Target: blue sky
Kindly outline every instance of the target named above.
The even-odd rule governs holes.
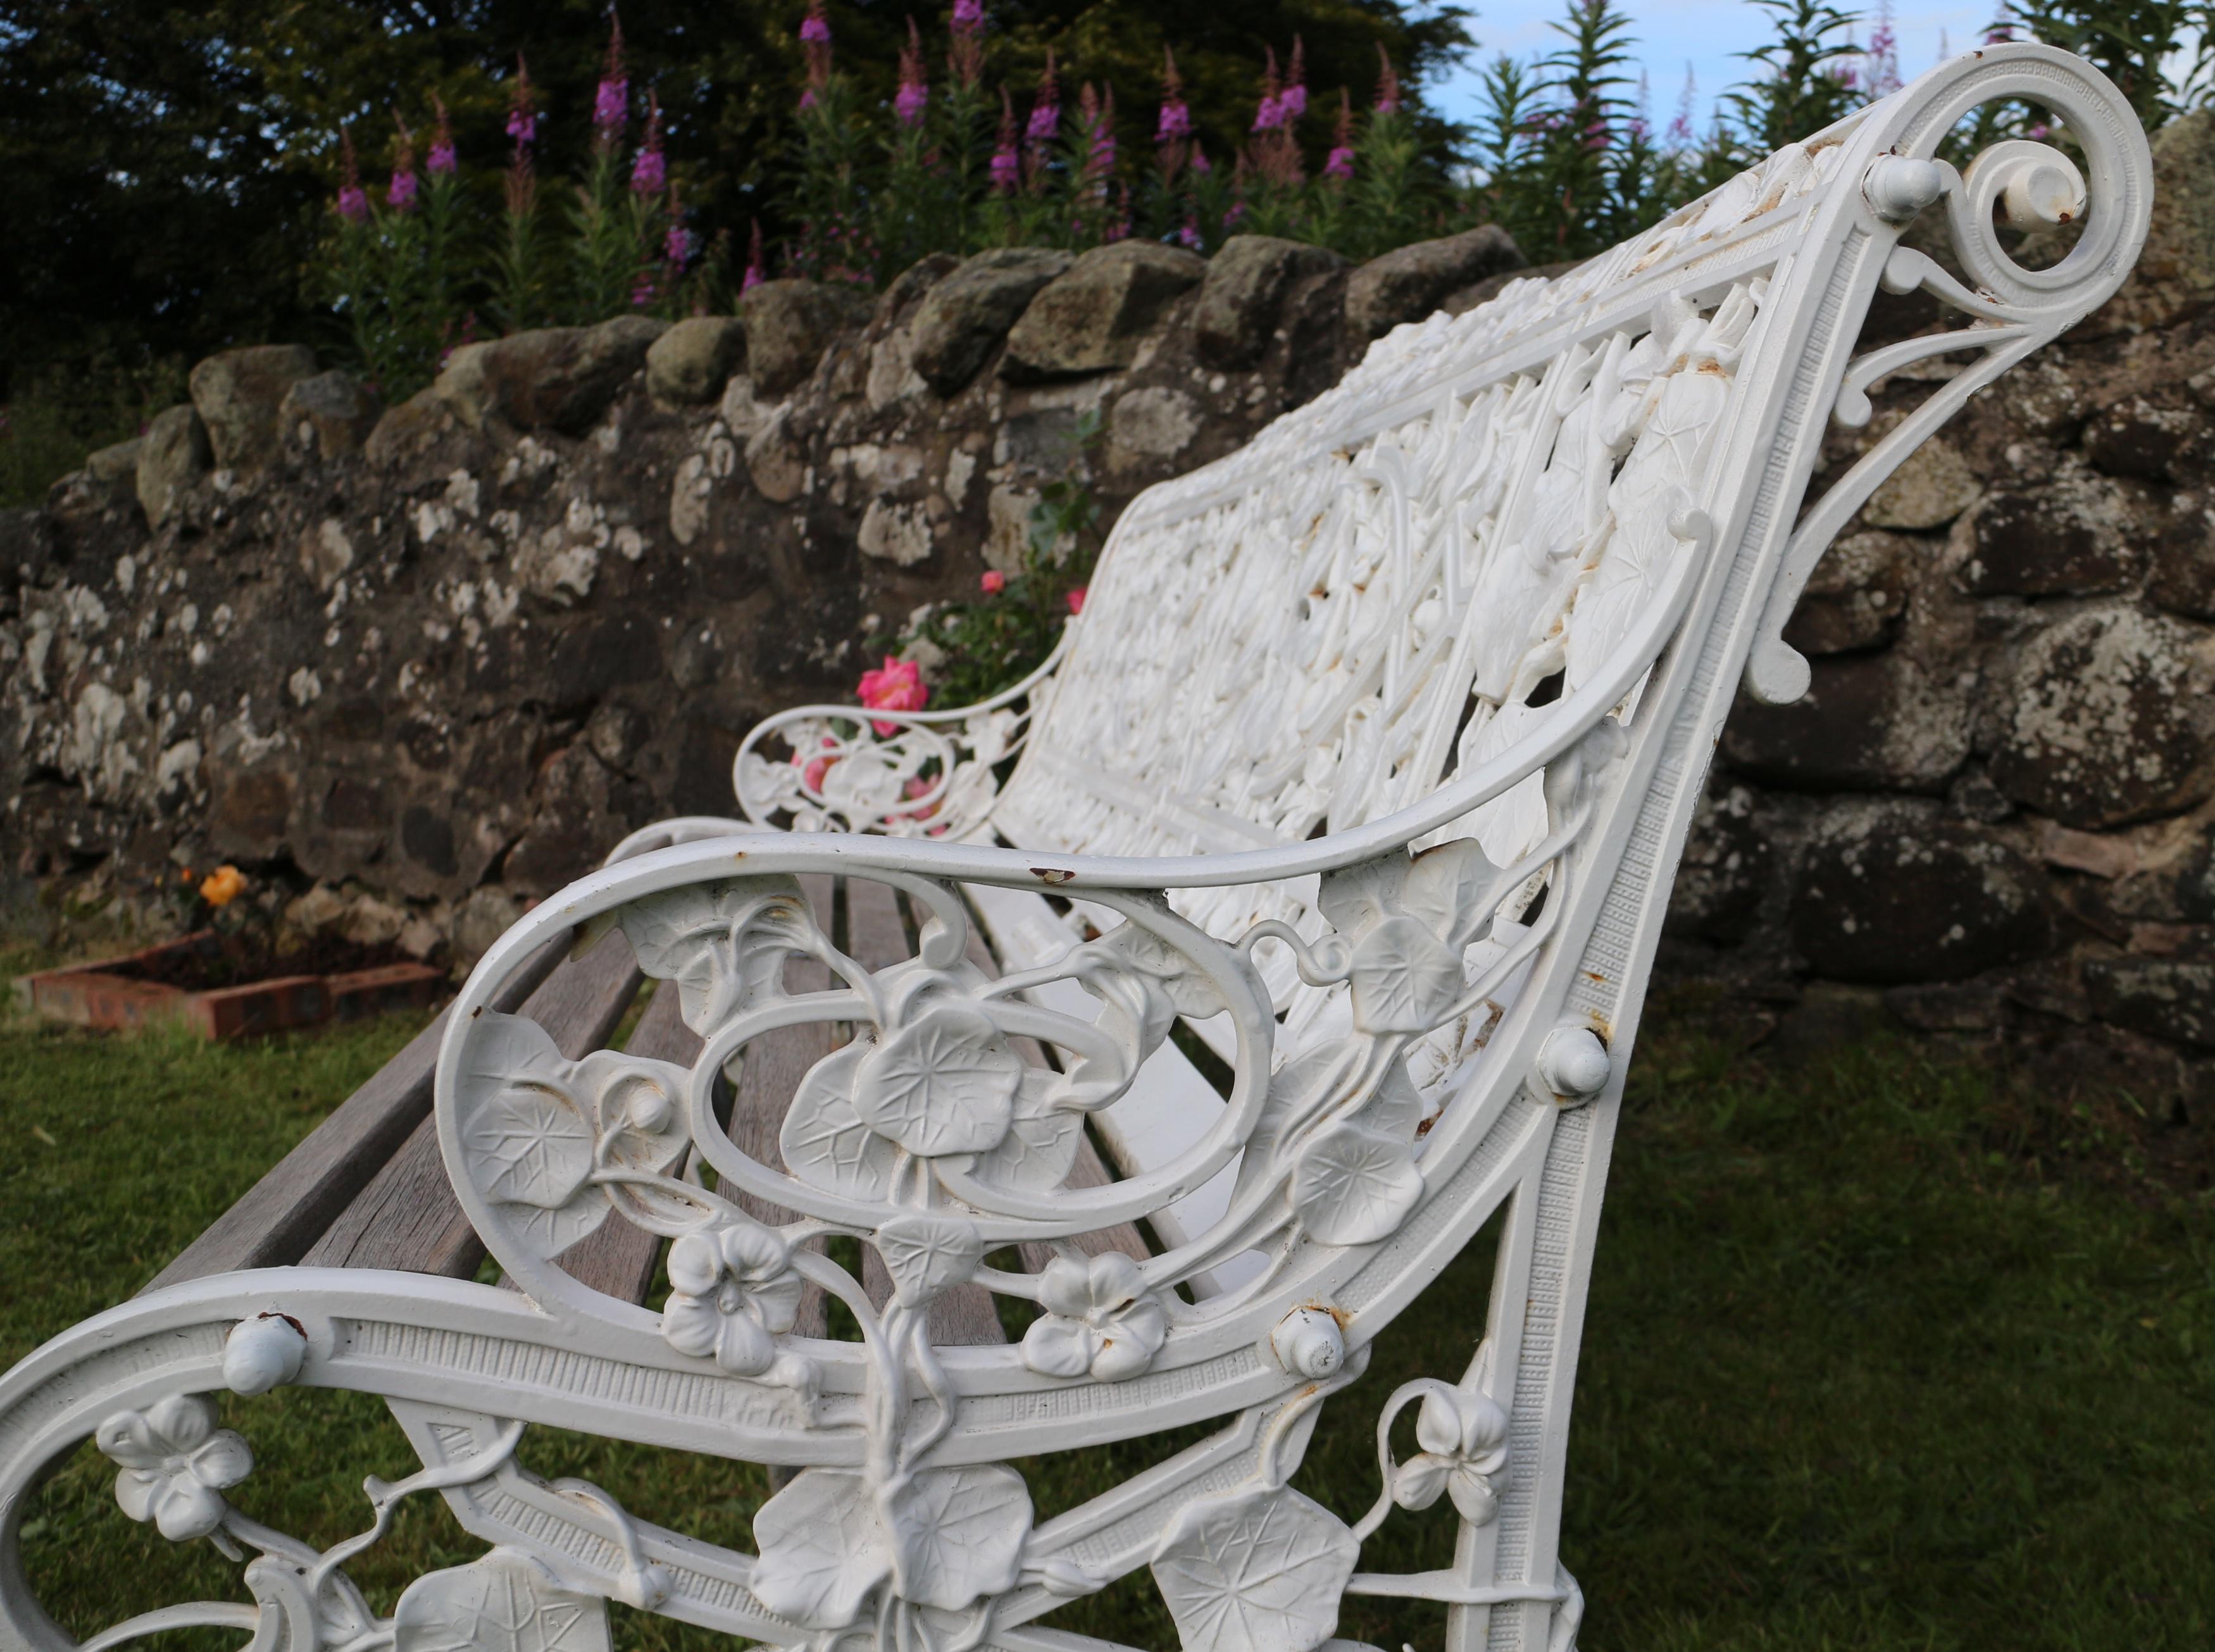
[[[1746,75],[1748,65],[1733,55],[1759,45],[1769,37],[1768,15],[1746,0],[1618,0],[1634,21],[1637,54],[1650,75],[1654,125],[1663,128],[1676,111],[1689,61],[1698,84],[1697,123],[1704,126],[1716,95]],[[1501,52],[1523,58],[1552,50],[1560,37],[1547,26],[1564,12],[1563,0],[1475,0],[1470,28],[1479,45],[1466,69],[1429,91],[1440,112],[1453,119],[1473,120],[1478,110],[1477,76],[1481,66]],[[1976,44],[1998,6],[1994,0],[1914,6],[1896,3],[1895,22],[1902,78],[1911,79],[1938,61],[1942,30],[1956,52]],[[1865,21],[1856,34],[1866,40],[1869,28]]]

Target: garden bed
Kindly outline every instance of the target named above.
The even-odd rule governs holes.
[[[275,952],[243,937],[203,930],[136,953],[21,976],[15,985],[22,1007],[46,1018],[95,1029],[135,1028],[165,1021],[179,1023],[212,1041],[254,1036],[431,1004],[444,989],[445,972],[386,949],[325,939],[291,952]]]

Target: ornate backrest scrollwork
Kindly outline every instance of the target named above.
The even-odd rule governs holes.
[[[53,1453],[97,1428],[132,1515],[252,1549],[253,1608],[208,1606],[118,1635],[199,1621],[256,1628],[268,1645],[429,1652],[494,1604],[552,1647],[604,1647],[605,1598],[809,1652],[1066,1652],[1081,1644],[1040,1620],[1071,1600],[1147,1568],[1188,1652],[1314,1652],[1352,1597],[1443,1606],[1451,1648],[1567,1649],[1582,1600],[1555,1552],[1578,1325],[1616,1106],[1674,861],[1735,684],[1790,686],[1776,623],[1837,521],[1959,400],[2113,291],[2144,234],[2148,157],[2120,96],[2075,58],[2011,46],[1947,65],[1572,273],[1388,336],[1347,381],[1227,460],[1141,498],[1120,523],[1063,657],[1023,693],[1028,737],[1007,789],[917,714],[835,726],[851,809],[799,765],[739,764],[742,801],[820,825],[889,826],[902,840],[672,823],[527,915],[487,954],[457,1000],[436,1072],[439,1143],[464,1211],[518,1289],[342,1270],[230,1275],[156,1294],[58,1340],[0,1384],[0,1508]],[[251,1463],[199,1395],[287,1381],[385,1393],[426,1467],[373,1493],[373,1530],[320,1555],[240,1515],[222,1496]],[[1494,1300],[1471,1365],[1383,1397],[1374,1506],[1333,1511],[1289,1485],[1316,1421],[1393,1319],[1488,1221],[1500,1234]],[[749,1555],[648,1525],[589,1486],[545,1484],[524,1465],[531,1422],[801,1469],[758,1513]],[[619,935],[702,1042],[687,1064],[600,1049],[574,1059],[497,1004],[503,983],[550,939]],[[1205,1030],[1230,1074],[1181,1147],[1119,1178],[1078,1176],[1086,1130],[1141,1104],[1180,1022]],[[416,1491],[439,1491],[493,1553],[420,1581],[378,1619],[340,1568]],[[1873,377],[1937,349],[1980,353],[1793,525],[1825,419],[1862,413]],[[1212,1418],[1223,1426],[1180,1454],[1048,1520],[1009,1462]],[[768,1041],[810,1024],[837,1030],[792,1089],[773,1153],[733,1140],[722,1109]],[[1991,98],[2031,99],[2064,117],[2084,160],[2009,143],[1958,176],[1931,157],[1962,113]],[[913,918],[911,957],[867,968],[806,891],[825,874],[890,892]],[[974,911],[1051,892],[1076,903],[1060,944],[993,978],[975,962]],[[619,1223],[667,1242],[658,1311],[586,1288],[562,1263]],[[1929,289],[1973,318],[1967,329],[1852,358],[1878,281]],[[1452,1565],[1418,1575],[1360,1570],[1362,1545],[1388,1522],[1446,1507],[1458,1525]],[[2089,201],[2078,245],[2050,272],[2017,266],[1993,237],[1993,211],[2075,218]],[[1009,1306],[1021,1334],[1006,1346],[945,1346],[932,1316],[966,1292]],[[1896,243],[1902,219],[1943,198],[1971,289]],[[45,1649],[62,1641],[0,1569],[0,1642]],[[1150,1248],[1133,1231],[1206,1187],[1220,1194],[1204,1224]],[[958,832],[887,812],[930,768]],[[1010,700],[969,731],[999,759],[1015,752]],[[824,1298],[844,1304],[859,1340],[819,1335]],[[847,1240],[873,1257],[881,1291],[832,1257]]]

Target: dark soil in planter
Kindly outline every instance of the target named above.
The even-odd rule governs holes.
[[[192,945],[174,947],[105,967],[104,973],[131,979],[144,980],[190,992],[239,986],[260,981],[288,976],[338,975],[414,961],[393,945],[365,945],[333,936],[320,936],[291,950],[279,951],[260,935],[206,935]]]

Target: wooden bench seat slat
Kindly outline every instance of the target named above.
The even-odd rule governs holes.
[[[444,1011],[220,1216],[144,1288],[150,1290],[228,1271],[291,1264],[299,1262],[337,1215],[403,1147],[432,1110],[433,1070],[448,1018]],[[495,1005],[511,1013],[557,971],[568,947],[565,942],[551,942],[539,951],[504,987]]]
[[[451,1189],[433,1120],[426,1117],[359,1196],[343,1210],[302,1259],[310,1266],[382,1268],[459,1276],[473,1273],[485,1252]],[[603,1045],[619,1023],[643,979],[628,940],[619,930],[604,936],[586,957],[561,965],[526,1001],[520,1013],[543,1025],[563,1055],[574,1060]]]

